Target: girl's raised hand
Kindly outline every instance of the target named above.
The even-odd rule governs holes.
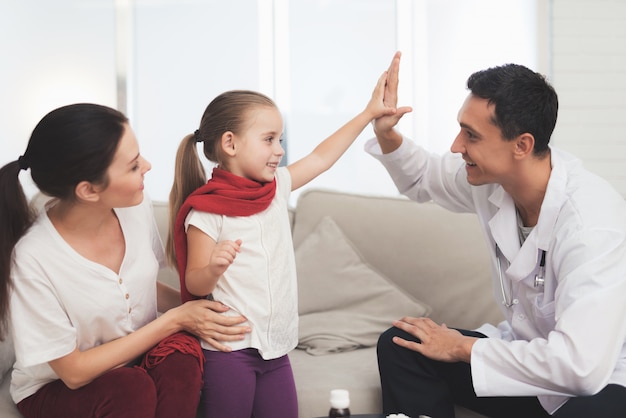
[[[366,113],[371,120],[379,118],[379,117],[392,115],[396,113],[396,108],[386,105],[384,100],[388,74],[388,71],[384,71],[378,80],[369,102],[364,112]]]
[[[239,239],[235,241],[226,240],[217,242],[211,254],[208,267],[214,277],[220,277],[234,261],[237,255],[240,251],[242,240]]]
[[[401,54],[399,51],[395,53],[387,72],[387,77],[384,90],[383,99],[383,103],[388,107],[394,108],[396,112],[382,115],[376,118],[373,124],[374,131],[379,139],[391,132],[403,115],[412,111],[411,106],[397,106],[398,96],[399,70]]]

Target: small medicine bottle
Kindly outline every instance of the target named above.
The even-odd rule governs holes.
[[[350,417],[349,402],[349,392],[346,390],[340,389],[336,389],[330,391],[330,403],[331,407],[329,413],[329,418]]]

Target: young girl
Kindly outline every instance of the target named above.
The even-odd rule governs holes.
[[[211,346],[212,340],[202,341],[206,361],[202,397],[205,417],[297,418],[297,401],[294,381],[287,353],[297,346],[298,327],[297,294],[294,256],[288,214],[288,197],[290,192],[302,186],[332,166],[371,120],[396,112],[383,104],[386,76],[385,72],[380,78],[365,110],[316,147],[312,153],[287,167],[278,167],[285,152],[281,145],[283,122],[280,112],[272,100],[261,94],[249,91],[229,91],[218,96],[206,108],[197,131],[183,139],[177,155],[175,182],[170,195],[171,218],[168,251],[169,261],[176,264],[181,277],[181,293],[185,300],[195,297],[210,297],[232,308],[224,315],[244,315],[253,330],[244,340],[231,344],[232,352],[217,352]],[[204,156],[217,164],[208,183],[195,148],[197,142],[204,142]]]
[[[196,339],[178,331],[187,330],[203,338],[226,341],[242,338],[243,327],[230,327],[245,318],[228,318],[212,311],[222,312],[226,309],[213,301],[195,301],[181,306],[178,292],[156,281],[157,270],[164,264],[164,255],[149,201],[143,194],[143,176],[152,167],[139,153],[138,144],[125,116],[116,110],[93,104],[77,104],[56,109],[44,117],[35,127],[24,155],[0,169],[0,268],[0,311],[4,332],[9,315],[17,359],[12,376],[11,395],[25,418],[144,417],[195,417],[201,388],[202,353]],[[20,170],[29,170],[40,191],[53,198],[35,219],[29,208],[18,177]],[[157,351],[143,361],[144,368],[128,367],[159,342],[174,334],[180,338],[168,339],[174,345],[160,344]],[[157,319],[157,309],[164,313]]]

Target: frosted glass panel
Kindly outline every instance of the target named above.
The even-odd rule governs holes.
[[[416,92],[417,100],[421,97],[428,97],[426,107],[429,111],[427,138],[420,138],[424,146],[436,152],[447,151],[458,131],[457,113],[467,95],[466,81],[471,72],[507,63],[522,64],[538,72],[537,35],[537,11],[534,2],[526,0],[429,0],[427,9],[428,23],[427,39],[428,43],[427,60],[428,96]]]
[[[339,2],[306,0],[294,0],[289,3],[289,38],[291,107],[287,111],[289,159],[294,161],[309,153],[316,145],[363,109],[369,100],[376,81],[389,64],[396,48],[396,31],[395,2],[375,0],[348,0]],[[368,126],[359,139],[333,167],[305,187],[323,187],[344,190],[372,192],[372,182],[376,182],[381,190],[393,190],[391,182],[380,164],[363,152],[363,143],[373,132]]]
[[[534,1],[522,0],[399,0],[395,1],[373,0],[332,1],[294,0],[289,2],[290,108],[287,112],[289,157],[292,161],[305,155],[321,140],[348,120],[364,107],[379,74],[385,68],[396,49],[402,50],[400,105],[411,105],[415,112],[404,117],[399,130],[434,153],[447,151],[458,130],[456,115],[466,95],[465,84],[467,77],[474,71],[510,62],[520,63],[537,70],[537,9]],[[363,144],[373,131],[368,127],[354,145],[334,167],[305,187],[320,187],[374,194],[398,194],[382,166],[363,151]],[[296,198],[302,190],[293,193]]]
[[[257,6],[256,0],[219,1],[205,1],[198,0],[181,2],[169,1],[138,1],[135,10],[135,83],[136,89],[133,93],[136,99],[132,123],[138,138],[143,154],[153,165],[153,169],[146,177],[146,190],[152,198],[167,200],[172,183],[176,148],[184,136],[198,128],[201,116],[208,103],[218,94],[229,89],[259,89],[259,72]]]
[[[0,5],[0,48],[3,58],[0,67],[0,89],[2,96],[0,103],[0,165],[14,160],[24,152],[31,132],[37,122],[53,108],[76,102],[94,102],[116,107],[115,50],[115,26],[113,2],[109,0],[57,0],[53,1],[41,0],[1,0]],[[32,193],[29,174],[24,173],[24,182],[28,192]]]

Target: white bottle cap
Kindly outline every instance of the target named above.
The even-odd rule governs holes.
[[[330,395],[330,401],[331,407],[339,409],[344,409],[349,407],[349,394],[348,390],[338,389],[334,389],[336,390],[331,390]]]

